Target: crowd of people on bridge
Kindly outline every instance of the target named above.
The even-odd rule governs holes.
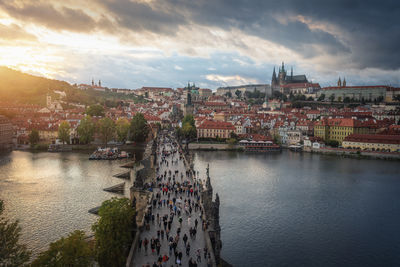
[[[145,221],[145,229],[155,234],[149,239],[146,237],[140,240],[138,246],[138,253],[144,253],[144,257],[157,259],[151,264],[149,260],[143,267],[180,266],[211,266],[211,256],[206,246],[200,247],[196,247],[197,232],[206,230],[208,226],[207,222],[203,220],[203,210],[201,204],[201,192],[203,186],[198,172],[191,171],[184,160],[184,156],[182,151],[178,150],[178,145],[169,136],[162,136],[157,150],[158,164],[156,169],[157,173],[156,180],[149,185],[153,193],[153,197],[147,212],[144,217]],[[161,253],[161,247],[168,247],[167,253]],[[181,161],[185,167],[184,170],[180,170],[178,166]],[[183,243],[183,247],[178,245]]]

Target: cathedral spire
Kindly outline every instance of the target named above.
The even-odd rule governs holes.
[[[284,62],[282,60],[282,72],[285,72],[284,66]]]
[[[291,67],[291,77],[293,80],[293,67]]]
[[[346,81],[345,76],[342,83],[343,88],[344,87],[346,87]]]
[[[342,84],[340,76],[337,83],[338,88],[339,87],[342,87]]]

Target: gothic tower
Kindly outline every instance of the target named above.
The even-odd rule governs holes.
[[[51,99],[51,95],[50,97],[49,93],[47,93],[46,100],[46,104],[47,108],[51,108],[52,103]]]
[[[276,74],[275,69],[275,68],[274,66],[271,82],[271,88],[274,89],[278,87],[278,83]]]
[[[337,84],[338,87],[341,87],[342,85],[341,78],[339,77]]]
[[[279,72],[279,85],[283,85],[285,84],[286,72],[284,66],[284,62],[282,62],[282,66]]]
[[[342,85],[344,87],[346,87],[346,79],[344,78]]]

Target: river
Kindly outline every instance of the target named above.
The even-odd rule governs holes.
[[[195,152],[194,157],[195,168],[204,177],[207,164],[210,163],[210,174],[214,193],[218,192],[221,200],[220,215],[221,232],[223,245],[222,252],[223,258],[235,266],[396,266],[400,265],[400,162],[390,161],[342,158],[333,156],[284,151],[277,154],[252,154],[233,152]]]
[[[103,191],[104,188],[126,181],[111,176],[124,171],[120,165],[127,160],[105,161],[88,161],[89,152],[83,153],[68,152],[62,153],[55,153],[41,152],[37,153],[14,151],[8,154],[0,154],[0,197],[5,203],[5,217],[12,219],[18,219],[22,228],[21,242],[26,244],[33,252],[34,257],[39,252],[47,249],[49,243],[55,241],[73,231],[79,229],[91,234],[91,225],[98,219],[96,215],[89,214],[88,210],[100,205],[103,201],[115,196],[122,196]],[[141,158],[141,152],[135,152],[137,158]],[[127,189],[124,194],[128,194]]]
[[[195,167],[204,178],[208,162],[214,191],[219,193],[221,201],[222,257],[235,266],[400,266],[400,165],[399,161],[361,160],[324,155],[285,151],[275,154],[252,154],[236,152],[195,152],[194,159]],[[81,229],[89,233],[91,225],[97,220],[97,216],[88,213],[89,209],[116,195],[104,192],[103,188],[122,182],[122,180],[111,176],[124,170],[120,168],[121,161],[88,161],[88,153],[36,153],[16,151],[0,156],[0,198],[5,201],[5,216],[12,219],[19,219],[22,230],[22,242],[27,244],[35,254],[47,248],[48,244],[76,229]]]

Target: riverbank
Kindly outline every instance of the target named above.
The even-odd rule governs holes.
[[[306,148],[302,150],[305,151],[303,152],[324,154],[345,157],[360,159],[374,159],[395,160],[400,160],[400,153],[390,152],[381,152],[363,151],[350,149],[338,148],[329,148],[325,147],[327,148],[312,149],[314,148]]]
[[[243,147],[241,147],[238,145],[232,145],[224,143],[189,143],[189,150],[208,151],[244,151]]]
[[[91,144],[81,145],[83,144],[75,145],[65,145],[66,151],[62,151],[64,152],[77,151],[89,151],[93,152],[95,150],[99,147],[103,147],[105,145],[103,144]],[[38,144],[33,147],[29,145],[20,145],[14,148],[14,150],[36,152],[48,151],[49,144]],[[137,143],[135,144],[124,144],[122,145],[108,144],[108,147],[117,147],[121,150],[132,150],[143,149],[146,147],[146,143]]]
[[[311,148],[304,148],[302,151],[310,153],[316,153],[333,155],[343,157],[355,158],[362,159],[373,159],[396,160],[400,160],[400,153],[390,152],[384,152],[362,151],[355,150],[351,149],[335,148],[324,147],[326,148],[315,149]],[[229,151],[246,152],[241,146],[237,145],[233,145],[221,143],[198,143],[194,142],[189,144],[189,150],[196,151]],[[282,147],[282,149],[289,149],[286,147]]]

